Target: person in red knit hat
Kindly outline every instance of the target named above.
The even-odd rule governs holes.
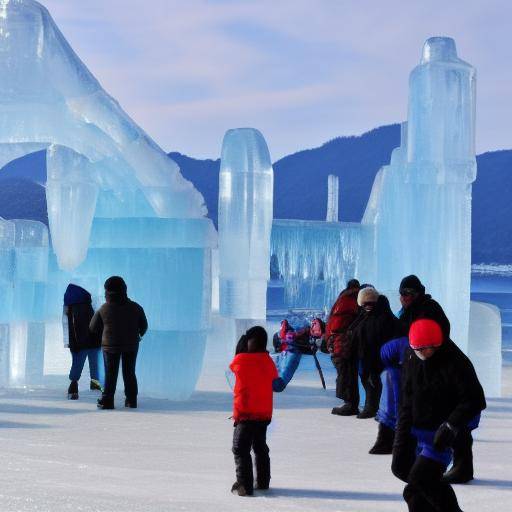
[[[257,489],[264,490],[269,489],[270,475],[270,466],[269,449],[266,442],[266,430],[272,419],[273,405],[273,395],[272,382],[279,376],[274,363],[266,349],[267,341],[267,333],[263,327],[256,326],[249,329],[240,339],[237,345],[237,353],[229,366],[236,378],[234,389],[233,414],[234,426],[233,445],[232,450],[235,458],[236,474],[236,481],[233,485],[231,491],[240,496],[249,496],[253,494],[254,482],[251,448],[255,455],[256,477]]]
[[[431,511],[460,512],[456,496],[451,486],[441,478],[452,458],[454,443],[459,432],[465,428],[476,428],[482,411],[486,405],[483,391],[471,362],[463,352],[446,335],[437,321],[425,318],[413,321],[409,331],[409,350],[404,357],[402,395],[393,449],[392,472],[407,483],[403,495],[410,512]]]

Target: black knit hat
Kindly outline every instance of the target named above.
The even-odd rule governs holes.
[[[419,294],[423,294],[425,292],[425,288],[418,277],[415,275],[410,275],[403,278],[400,284],[399,291],[401,293],[404,291],[413,291]]]
[[[114,294],[127,295],[127,286],[125,282],[122,277],[116,276],[111,276],[105,281],[104,286],[106,292]]]

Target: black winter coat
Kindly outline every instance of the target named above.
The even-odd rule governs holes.
[[[430,294],[423,294],[416,299],[407,309],[403,308],[400,316],[400,320],[404,326],[407,334],[413,321],[424,318],[434,320],[440,325],[445,338],[445,339],[449,339],[450,335],[450,323],[440,304],[433,299]]]
[[[410,348],[406,354],[403,367],[402,386],[402,395],[395,444],[399,446],[407,443],[409,438],[412,427],[434,431],[445,421],[457,428],[467,426],[468,422],[486,408],[484,393],[472,364],[466,355],[450,340],[446,340],[440,348],[428,359],[424,361],[420,360]]]
[[[362,363],[363,371],[373,373],[380,373],[383,368],[380,356],[380,351],[383,344],[392,339],[400,335],[403,329],[399,321],[390,309],[389,301],[385,296],[381,295],[374,309],[370,312],[361,312],[359,317],[355,321],[349,328],[352,333],[354,346],[357,350],[358,356]]]
[[[89,331],[89,324],[94,315],[94,311],[90,303],[81,303],[64,306],[64,311],[67,316],[68,323],[69,341],[68,341],[71,352],[76,352],[87,349],[99,348],[101,344],[101,337],[95,335]]]
[[[148,329],[148,323],[143,308],[137,303],[132,301],[126,296],[107,296],[107,302],[101,306],[92,319],[89,327],[92,332],[101,336],[101,343],[102,349],[106,352],[114,353],[129,352],[137,350],[140,339]]]

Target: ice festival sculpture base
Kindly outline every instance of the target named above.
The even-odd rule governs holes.
[[[46,190],[51,241],[50,251],[46,227],[37,223],[30,224],[34,234],[42,234],[37,241],[25,239],[26,226],[17,221],[1,223],[0,288],[13,291],[1,313],[0,379],[18,386],[42,382],[44,366],[52,366],[50,361],[44,361],[44,332],[53,333],[46,341],[53,346],[61,317],[63,292],[70,281],[83,286],[91,292],[97,304],[103,301],[102,282],[111,275],[122,275],[127,282],[130,297],[143,304],[151,329],[142,341],[138,367],[142,394],[177,399],[187,398],[193,390],[201,368],[210,313],[211,275],[211,250],[216,244],[216,234],[211,221],[205,218],[206,210],[201,194],[181,176],[178,167],[105,91],[73,51],[44,7],[32,0],[0,0],[0,167],[19,156],[47,148],[47,177]]]

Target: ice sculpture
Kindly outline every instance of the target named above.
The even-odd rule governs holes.
[[[451,321],[453,339],[466,351],[468,337],[471,249],[471,183],[476,179],[475,138],[475,69],[458,58],[453,38],[436,37],[426,40],[420,64],[411,72],[408,122],[404,127],[401,147],[393,153],[391,164],[381,170],[375,181],[371,197],[363,223],[370,229],[365,251],[374,255],[373,264],[365,263],[374,270],[372,279],[379,289],[395,295],[401,277],[413,273],[419,275],[429,291],[442,305]],[[364,274],[364,267],[359,267],[360,275]]]
[[[10,382],[21,386],[27,382],[27,368],[40,367],[26,358],[44,353],[44,345],[32,346],[44,340],[44,322],[54,327],[60,320],[63,293],[70,281],[90,289],[99,305],[103,295],[102,283],[111,274],[121,274],[127,282],[130,296],[144,306],[151,327],[142,343],[138,366],[142,393],[169,398],[186,398],[193,390],[201,368],[209,319],[211,295],[211,250],[217,241],[211,221],[205,218],[206,210],[201,194],[182,177],[176,164],[137,126],[105,91],[73,51],[44,7],[32,0],[0,0],[0,164],[42,148],[47,148],[47,204],[53,251],[48,264],[48,246],[44,260],[41,246],[27,245],[18,236],[18,226],[24,234],[25,226],[16,222],[16,243],[13,250],[14,270],[14,293],[11,312],[7,316],[10,326]]]
[[[282,301],[285,308],[303,307],[321,310],[330,307],[349,279],[354,277],[360,252],[361,234],[361,225],[356,223],[329,222],[275,219],[272,226],[271,253],[276,263],[276,270],[279,274],[284,286],[284,295]]]
[[[339,190],[339,181],[338,176],[332,175],[328,175],[328,197],[326,219],[327,222],[337,222],[339,218],[338,208]]]
[[[269,276],[270,254],[269,248],[273,213],[273,171],[268,148],[262,134],[257,130],[251,128],[231,129],[225,134],[222,147],[219,187],[219,213],[218,217],[219,233],[220,289],[220,314],[226,317],[242,319],[264,320],[266,316],[266,293]]]
[[[502,339],[500,310],[496,307],[492,305],[484,303],[471,301],[470,308],[469,340],[468,345],[468,355],[475,366],[477,373],[486,395],[492,397],[501,397],[501,392],[502,359],[501,346]]]

